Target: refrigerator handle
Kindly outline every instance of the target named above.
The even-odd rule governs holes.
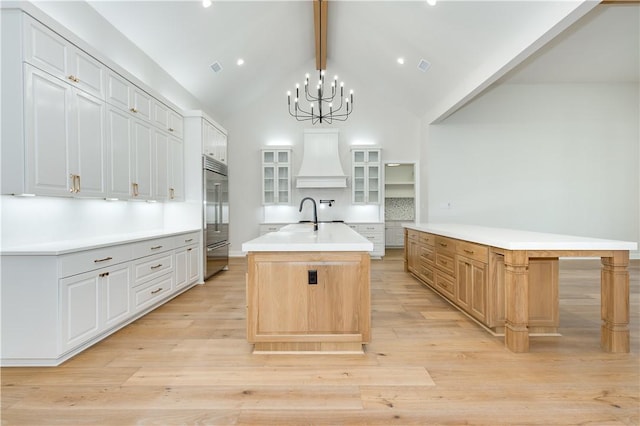
[[[221,231],[223,220],[223,188],[222,184],[217,184],[218,186],[217,191],[218,189],[218,214],[216,226],[219,232],[220,231]]]
[[[220,210],[219,206],[221,205],[221,183],[214,183],[214,190],[216,198],[216,204],[214,207],[214,232],[220,232],[221,217],[220,216]]]

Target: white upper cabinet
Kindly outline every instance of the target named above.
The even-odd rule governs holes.
[[[0,149],[2,194],[23,194],[72,197],[135,199],[184,200],[184,153],[177,151],[183,148],[183,116],[170,107],[168,101],[155,98],[142,88],[123,76],[127,72],[108,67],[81,48],[81,41],[70,42],[74,37],[70,35],[62,36],[52,30],[56,24],[50,20],[46,26],[19,9],[3,9],[0,15],[2,74],[1,102],[2,142]],[[161,142],[156,143],[155,131],[161,133]]]
[[[223,163],[227,164],[227,135],[209,122],[205,120],[203,122],[203,152],[207,155]]]
[[[24,34],[24,61],[42,70],[104,100],[105,94],[105,77],[106,67],[98,61],[52,31],[40,23],[25,15],[23,30]]]
[[[152,122],[152,97],[142,90],[118,74],[110,69],[107,74],[107,82],[106,87],[107,91],[106,98],[106,102],[129,112],[138,118]]]
[[[291,149],[262,149],[262,201],[263,205],[286,204],[291,204]]]
[[[381,150],[368,148],[354,148],[352,151],[352,202],[356,204],[379,204],[381,200]]]
[[[25,192],[44,195],[67,196],[105,196],[106,192],[105,157],[106,153],[105,138],[105,106],[103,101],[72,87],[68,84],[30,66],[25,66],[25,137],[27,156],[27,170]]]

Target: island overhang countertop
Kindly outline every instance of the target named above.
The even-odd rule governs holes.
[[[634,242],[547,233],[517,230],[504,228],[497,228],[463,224],[411,223],[403,223],[402,225],[407,228],[448,237],[477,243],[509,250],[637,250],[638,244]]]
[[[302,223],[286,225],[276,232],[271,232],[242,244],[242,252],[251,252],[322,251],[362,251],[369,252],[373,250],[373,243],[343,223],[318,223],[318,231],[313,231],[313,223]]]

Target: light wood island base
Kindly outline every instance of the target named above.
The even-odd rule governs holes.
[[[370,287],[370,255],[366,252],[249,252],[247,258],[247,340],[254,345],[254,353],[363,353],[363,344],[370,342],[371,314]],[[314,284],[314,274],[317,279]]]

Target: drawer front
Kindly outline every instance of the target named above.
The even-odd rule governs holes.
[[[423,264],[421,264],[419,268],[419,272],[418,274],[421,279],[431,286],[435,286],[434,275],[434,270],[430,267]]]
[[[189,245],[196,244],[199,242],[199,232],[193,232],[189,233],[180,235],[174,237],[174,247],[181,247]]]
[[[455,282],[453,278],[448,275],[443,273],[440,271],[435,271],[436,283],[436,287],[440,290],[445,294],[451,298],[455,298]]]
[[[456,249],[458,254],[471,259],[479,261],[484,263],[488,263],[488,248],[489,247],[465,241],[456,241]]]
[[[420,243],[425,245],[434,246],[435,244],[435,237],[433,234],[425,233],[420,233],[419,238]]]
[[[380,223],[381,224],[358,224],[357,227],[357,231],[363,235],[377,233],[384,233],[384,224]]]
[[[452,276],[455,276],[455,263],[453,254],[443,253],[436,250],[436,265],[444,271],[448,273]]]
[[[139,261],[134,264],[134,286],[137,286],[151,279],[167,273],[173,271],[173,260],[174,256],[172,252],[167,254],[163,254],[139,260]]]
[[[260,235],[263,235],[270,232],[276,232],[280,230],[284,225],[282,224],[261,224],[260,227]]]
[[[85,272],[102,268],[120,263],[130,261],[132,250],[132,246],[128,244],[123,244],[114,246],[68,254],[60,256],[59,265],[60,276],[61,278],[70,276]]]
[[[162,237],[164,238],[159,238],[147,240],[139,242],[133,244],[133,257],[134,259],[152,255],[174,249],[175,247],[174,237]]]
[[[432,265],[435,264],[435,252],[433,248],[428,246],[420,246],[419,249],[420,257],[421,261],[425,262]]]
[[[168,274],[136,288],[133,294],[133,301],[134,310],[139,310],[145,308],[169,293],[173,286],[173,274]]]
[[[446,251],[450,252],[455,253],[456,249],[456,240],[450,238],[439,236],[435,236],[435,245],[437,250],[440,251]]]
[[[410,240],[415,241],[419,241],[419,236],[421,233],[421,232],[411,229],[407,229],[407,238]]]
[[[374,244],[384,244],[384,236],[381,234],[361,234],[363,237],[370,241]]]

